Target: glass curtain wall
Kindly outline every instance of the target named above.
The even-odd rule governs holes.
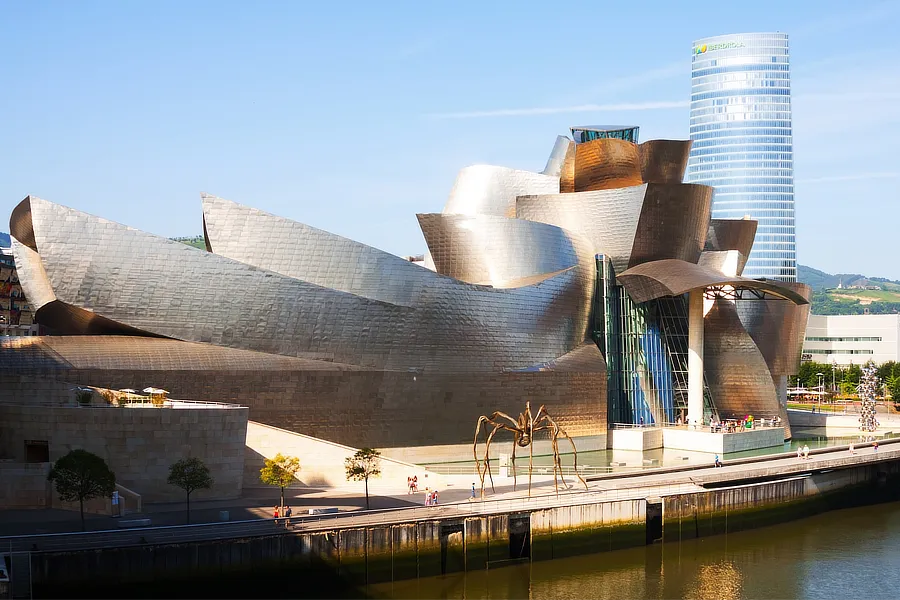
[[[608,383],[608,422],[624,424],[663,424],[675,422],[679,416],[685,418],[688,402],[688,320],[686,296],[666,297],[639,304],[635,303],[621,286],[616,284],[614,270],[609,259],[600,254],[597,258],[598,272],[594,311],[593,337],[606,358]],[[713,412],[708,386],[704,385],[705,407],[705,419]]]
[[[796,281],[796,256],[790,76],[788,35],[780,33],[753,33],[720,36],[699,40],[693,45],[690,135],[692,143],[686,181],[716,187],[711,217],[740,219],[748,215],[759,222],[758,232],[743,274],[748,277]]]

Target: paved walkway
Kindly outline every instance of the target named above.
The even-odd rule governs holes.
[[[441,492],[441,505],[437,507],[421,507],[423,494],[412,496],[402,494],[371,497],[372,511],[355,511],[365,505],[364,498],[357,494],[334,494],[334,490],[287,489],[294,511],[293,528],[307,530],[431,519],[438,516],[486,514],[599,501],[655,497],[701,489],[700,484],[716,482],[726,484],[763,476],[801,474],[814,470],[900,458],[900,444],[886,439],[876,455],[871,445],[858,446],[854,456],[844,447],[817,450],[807,459],[799,459],[795,456],[761,457],[731,461],[721,468],[665,468],[639,474],[614,474],[592,478],[586,492],[582,485],[554,495],[552,479],[534,483],[532,497],[528,498],[524,488],[512,489],[512,482],[497,486],[495,493],[487,491],[485,500],[470,500],[470,489],[449,489]],[[126,536],[134,537],[133,543],[176,541],[270,534],[276,526],[270,519],[272,503],[278,492],[267,488],[250,488],[240,500],[198,503],[191,512],[195,523],[206,521],[209,525],[198,525],[189,529],[140,529],[99,534],[95,542],[101,546],[107,536],[111,541]],[[0,536],[14,536],[79,530],[77,512],[41,511],[0,511]],[[151,518],[154,526],[184,524],[183,505],[176,503],[149,505],[145,514]],[[88,520],[89,530],[116,529],[116,519],[92,516]],[[324,506],[341,508],[341,513],[334,516],[300,517],[307,509]],[[219,510],[229,510],[231,523],[217,523]]]

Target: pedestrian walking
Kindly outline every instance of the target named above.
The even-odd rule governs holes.
[[[412,479],[412,484],[413,492],[416,493],[418,492],[418,488],[417,475],[414,475]]]
[[[714,463],[716,468],[722,467],[722,463],[721,462],[718,454],[715,454]]]
[[[473,481],[471,488],[471,495],[470,499],[474,500],[476,497],[476,487],[474,482]]]
[[[802,446],[798,446],[797,451],[797,457],[798,459],[802,459],[803,457],[803,448]]]
[[[874,442],[873,443],[873,451],[876,455],[878,451],[878,442],[876,441]]]
[[[425,506],[430,506],[431,500],[431,493],[430,488],[426,485],[425,492]]]
[[[435,489],[432,493],[432,506],[437,506],[438,504],[438,491]]]
[[[809,445],[804,444],[803,451],[804,459],[808,460],[809,458],[809,454],[810,450],[808,446]]]
[[[849,445],[849,452],[851,455],[855,454],[855,451],[853,442],[851,441]]]
[[[413,488],[412,483],[412,477],[408,476],[407,481],[407,491],[408,495],[413,493],[412,492]]]

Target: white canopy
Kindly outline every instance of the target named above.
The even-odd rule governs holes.
[[[165,390],[157,388],[152,387],[148,387],[141,390],[145,393],[153,395],[157,395],[168,394],[169,392]]]

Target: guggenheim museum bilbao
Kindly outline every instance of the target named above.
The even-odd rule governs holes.
[[[313,227],[211,195],[202,195],[204,251],[32,196],[15,207],[10,220],[13,249],[22,286],[48,336],[8,339],[0,343],[0,378],[20,399],[35,395],[70,403],[73,385],[125,388],[162,387],[174,398],[238,403],[249,407],[250,420],[354,447],[405,448],[466,444],[470,447],[477,418],[497,410],[517,415],[525,404],[544,405],[573,438],[604,440],[610,424],[695,422],[751,414],[786,419],[786,381],[798,366],[808,312],[809,287],[801,284],[741,277],[757,229],[756,221],[711,219],[712,187],[683,183],[691,141],[654,140],[637,144],[637,127],[572,128],[572,138],[559,136],[542,173],[479,164],[460,171],[442,213],[417,215],[428,249],[422,265]]]

